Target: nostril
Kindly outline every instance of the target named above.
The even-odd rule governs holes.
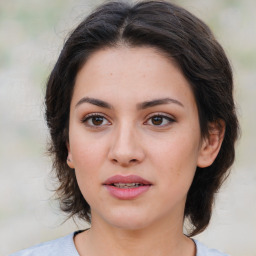
[[[112,159],[112,162],[115,163],[120,163],[121,165],[125,164],[123,165],[128,165],[132,163],[135,163],[139,160],[135,159],[132,159],[126,162],[127,161],[119,161],[116,159]]]

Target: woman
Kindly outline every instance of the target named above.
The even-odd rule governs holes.
[[[209,249],[197,241],[189,238],[205,230],[210,221],[214,196],[227,176],[235,155],[234,146],[238,132],[238,125],[232,93],[233,85],[231,68],[227,57],[207,26],[197,18],[182,8],[164,1],[145,1],[135,4],[113,1],[99,7],[74,30],[66,42],[48,81],[45,101],[46,105],[46,118],[52,141],[50,151],[54,159],[53,166],[60,183],[57,193],[62,209],[71,216],[76,216],[91,223],[90,229],[73,233],[68,236],[27,249],[14,255],[150,255],[178,255],[182,256],[225,255],[216,250]],[[189,224],[187,234],[183,233],[185,219]]]

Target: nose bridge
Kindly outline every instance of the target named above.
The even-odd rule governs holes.
[[[111,148],[110,151],[110,159],[115,162],[117,162],[122,165],[128,165],[131,163],[138,162],[142,161],[144,156],[144,152],[141,144],[139,140],[138,131],[138,130],[134,124],[130,121],[126,120],[119,124],[116,128],[113,135]]]

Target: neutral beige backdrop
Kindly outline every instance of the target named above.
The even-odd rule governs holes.
[[[78,227],[71,221],[61,224],[65,217],[58,209],[58,204],[50,198],[52,194],[51,190],[54,185],[49,176],[51,167],[50,160],[45,153],[46,148],[47,132],[43,115],[43,100],[45,81],[60,51],[67,34],[94,6],[103,1],[54,0],[14,0],[10,1],[0,0],[0,255],[5,255],[40,242],[56,238],[85,227],[85,223],[78,223]],[[237,159],[230,176],[217,197],[215,209],[211,224],[205,232],[197,238],[211,247],[217,248],[235,256],[256,256],[256,145],[256,99],[256,21],[255,14],[256,0],[176,0],[175,2],[183,6],[201,18],[210,26],[230,57],[234,69],[235,83],[235,93],[242,129],[242,136],[238,144]]]

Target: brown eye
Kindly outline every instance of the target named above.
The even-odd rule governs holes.
[[[146,123],[145,121],[145,124],[153,126],[157,126],[162,127],[170,125],[174,122],[176,121],[171,117],[166,115],[159,114],[158,114],[151,116],[147,121]]]
[[[80,121],[86,125],[86,126],[90,127],[94,128],[93,127],[97,128],[95,127],[101,127],[112,124],[103,116],[98,114],[92,114],[88,115]]]
[[[91,117],[91,122],[92,120],[93,125],[98,126],[102,124],[104,120],[104,118],[100,116],[93,116],[95,117]]]
[[[161,125],[163,121],[163,117],[161,116],[154,116],[156,117],[152,117],[152,124],[157,125]]]

